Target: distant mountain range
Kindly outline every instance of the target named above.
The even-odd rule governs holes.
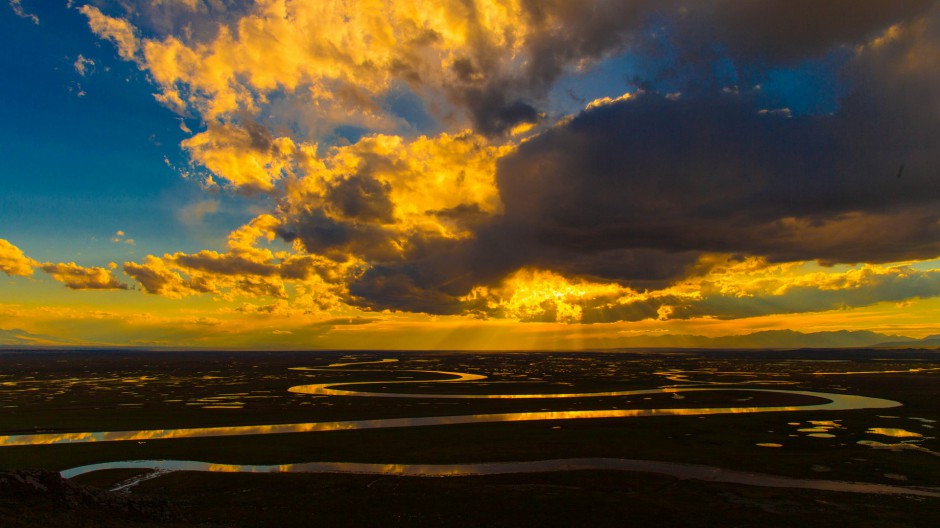
[[[849,331],[845,330],[824,332],[804,333],[791,330],[773,330],[733,336],[711,337],[692,335],[635,336],[636,345],[630,344],[626,346],[673,348],[872,348],[887,347],[925,348],[940,347],[940,335],[934,335],[921,339],[917,339],[868,331]]]
[[[79,341],[75,340],[64,339],[56,337],[32,333],[19,329],[0,329],[0,347],[8,348],[15,347],[49,347],[60,346],[64,347],[77,346],[83,344]]]
[[[786,349],[813,348],[940,348],[940,334],[932,335],[919,339],[895,335],[889,335],[868,331],[840,331],[805,333],[789,330],[772,330],[740,335],[717,337],[709,337],[694,335],[670,335],[636,336],[626,338],[618,348],[675,348]],[[0,348],[51,348],[94,347],[94,344],[32,333],[18,329],[0,330]],[[121,348],[106,345],[105,348]]]

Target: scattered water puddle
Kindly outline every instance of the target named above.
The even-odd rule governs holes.
[[[914,443],[907,443],[903,442],[899,443],[888,444],[876,441],[868,440],[861,440],[856,443],[870,447],[873,449],[896,451],[903,451],[908,450],[922,452],[936,456],[940,456],[940,452],[933,451],[929,449]]]
[[[923,438],[923,435],[918,433],[896,428],[885,428],[875,427],[867,429],[866,433],[892,437],[897,438]]]
[[[837,437],[829,431],[836,429],[845,429],[842,425],[837,422],[842,420],[811,420],[806,423],[811,427],[800,427],[796,432],[804,433],[806,437],[829,439]],[[798,422],[790,422],[789,425],[798,427],[802,425]]]

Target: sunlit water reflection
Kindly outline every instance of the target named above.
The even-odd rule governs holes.
[[[898,407],[901,403],[889,400],[852,395],[778,389],[753,389],[718,387],[672,387],[648,389],[595,392],[532,394],[440,394],[389,392],[374,392],[349,388],[355,386],[363,388],[379,384],[454,383],[485,380],[487,376],[472,373],[420,370],[396,371],[438,375],[445,379],[429,380],[402,379],[388,381],[336,382],[295,386],[289,392],[325,396],[354,396],[378,398],[463,399],[535,399],[578,398],[670,394],[676,396],[683,392],[732,391],[761,392],[816,397],[827,402],[813,405],[787,406],[751,406],[700,408],[621,409],[516,412],[508,413],[400,418],[281,424],[122,431],[89,432],[0,436],[0,446],[54,444],[233,436],[413,427],[484,423],[553,420],[704,415],[825,410],[844,410]],[[338,371],[337,367],[369,363],[389,363],[396,360],[383,360],[373,362],[335,363],[327,367],[293,367],[298,371]],[[345,372],[377,372],[373,370],[341,369]],[[220,398],[210,402],[218,406],[224,400]],[[224,396],[239,397],[244,395],[239,393]]]
[[[777,389],[686,388],[663,390],[617,391],[617,394],[650,394],[668,392],[740,391],[774,393],[807,396],[828,400],[822,404],[793,406],[688,408],[581,410],[521,412],[467,415],[379,419],[305,423],[146,430],[0,436],[0,446],[79,443],[111,441],[146,440],[272,434],[433,426],[481,423],[584,419],[643,417],[658,416],[702,416],[707,415],[828,410],[832,411],[898,407],[901,403],[890,400],[853,395]],[[494,396],[490,395],[447,395],[451,397]]]
[[[855,493],[915,495],[929,497],[940,497],[940,491],[928,488],[913,488],[880,484],[793,478],[731,470],[702,465],[657,461],[610,458],[576,458],[565,459],[467,464],[385,464],[334,462],[318,462],[274,465],[242,465],[173,460],[146,460],[111,462],[83,466],[61,471],[62,477],[69,478],[95,471],[110,469],[152,469],[160,471],[190,471],[236,473],[340,473],[426,477],[450,477],[588,470],[631,471],[664,474],[678,478],[766,487],[807,489]]]
[[[899,438],[923,438],[922,434],[897,428],[888,428],[874,427],[868,429],[867,433]]]
[[[462,372],[419,370],[398,370],[397,374],[416,373],[439,376],[444,379],[398,379],[377,381],[338,381],[294,386],[289,389],[291,393],[324,396],[429,399],[544,399],[613,397],[666,394],[680,400],[684,392],[731,391],[815,397],[823,402],[818,404],[781,406],[745,406],[701,408],[616,409],[521,412],[260,425],[0,436],[0,446],[11,446],[232,436],[434,426],[481,423],[666,416],[697,416],[769,412],[834,411],[861,409],[884,409],[901,406],[900,402],[854,395],[782,389],[763,389],[721,386],[721,382],[705,382],[708,386],[678,386],[647,389],[594,392],[483,394],[440,394],[405,392],[373,392],[370,387],[393,385],[474,382],[485,380],[487,376]],[[939,491],[872,484],[796,479],[734,471],[700,465],[621,459],[566,459],[560,460],[474,464],[417,465],[343,463],[326,462],[278,465],[233,465],[186,461],[146,461],[112,462],[79,467],[62,473],[68,477],[102,469],[121,468],[149,468],[165,471],[175,470],[241,472],[362,473],[369,474],[426,476],[491,475],[495,474],[576,470],[613,470],[654,472],[685,478],[755,485],[872,493],[904,493],[940,497]],[[198,404],[213,408],[237,409],[247,398],[272,396],[252,396],[245,392],[231,392],[198,400]],[[394,363],[395,359],[334,363],[324,367],[294,367],[294,371],[382,372],[376,369],[341,368],[359,365]],[[731,371],[655,371],[671,381],[682,383],[702,383],[688,378],[691,373],[731,376]],[[800,430],[809,436],[834,437],[827,431],[842,427],[835,421],[809,421],[812,426]],[[764,379],[767,373],[758,378],[735,383],[794,383],[790,381]],[[874,448],[894,448],[898,445],[860,441]],[[758,443],[762,447],[783,447],[777,443]],[[905,444],[903,448],[937,453]],[[752,398],[746,396],[733,401],[744,402]],[[542,381],[531,376],[527,381]]]

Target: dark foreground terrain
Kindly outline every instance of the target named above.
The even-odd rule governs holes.
[[[100,462],[148,459],[195,460],[220,464],[282,464],[312,462],[368,462],[386,464],[468,463],[584,457],[610,457],[692,463],[789,477],[874,483],[921,489],[940,487],[940,402],[940,354],[928,351],[800,351],[722,352],[708,351],[511,354],[481,353],[363,353],[0,352],[0,436],[268,424],[562,410],[806,406],[818,400],[784,393],[721,391],[633,396],[515,399],[380,398],[363,395],[314,395],[287,392],[292,386],[331,382],[386,381],[368,387],[345,385],[350,390],[436,394],[547,394],[680,387],[806,390],[884,398],[902,403],[902,407],[840,411],[793,410],[788,412],[554,420],[284,434],[42,445],[0,446],[0,470],[44,469],[57,471]],[[142,468],[89,472],[55,485],[0,490],[0,526],[290,526],[294,525],[559,526],[935,526],[940,525],[940,498],[748,486],[625,471],[589,471],[450,477],[335,474],[153,473]],[[483,380],[443,384],[435,370],[488,376]],[[127,496],[158,509],[130,509]],[[122,492],[105,491],[129,483]]]

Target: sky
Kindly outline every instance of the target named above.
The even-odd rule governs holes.
[[[804,332],[871,331],[914,339],[940,333],[940,0],[841,0],[698,0],[2,0],[0,14],[0,294],[0,344],[204,348],[367,349],[581,349],[652,346],[685,336],[721,337],[782,330]]]

